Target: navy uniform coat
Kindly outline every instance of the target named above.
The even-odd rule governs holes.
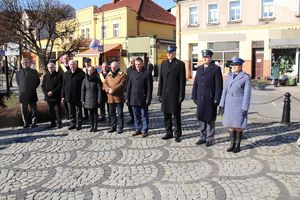
[[[219,103],[221,98],[223,85],[223,80],[221,71],[219,66],[212,63],[207,66],[207,67],[204,71],[204,65],[199,66],[197,70],[196,76],[194,82],[192,92],[192,99],[197,102],[197,111],[196,116],[198,120],[208,122],[215,121],[217,113],[217,105],[213,102]]]
[[[131,106],[142,106],[142,107],[146,106],[146,101],[150,103],[152,99],[153,83],[153,79],[151,73],[144,68],[143,70],[139,72],[136,70],[132,71],[130,76],[128,80],[126,94],[126,98]]]
[[[162,101],[161,106],[162,111],[166,113],[175,113],[179,112],[181,107],[181,103],[184,99],[185,97],[186,75],[185,66],[184,62],[181,61],[176,58],[174,58],[171,63],[167,60],[163,61],[160,68],[159,80],[158,91],[157,95],[160,97]]]
[[[40,83],[40,79],[38,73],[35,69],[27,68],[22,68],[24,69],[20,69],[16,74],[16,79],[19,89],[19,102],[22,103],[30,103],[37,102],[38,100],[37,94],[36,90]]]
[[[234,73],[229,74],[226,79],[220,103],[220,106],[224,107],[224,113],[223,126],[231,128],[241,128],[245,129],[247,126],[247,116],[243,116],[243,110],[248,111],[250,105],[251,91],[251,79],[249,75],[241,71],[234,79],[233,77]]]

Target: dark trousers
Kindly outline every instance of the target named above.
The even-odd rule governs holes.
[[[82,104],[81,102],[78,102],[74,103],[68,103],[69,115],[70,123],[73,127],[73,125],[81,126],[82,124]]]
[[[107,111],[109,111],[109,104],[105,102],[101,102],[99,106],[100,110],[100,117],[103,118],[104,118],[106,114],[105,110],[106,112],[105,106],[107,106]]]
[[[38,114],[37,106],[36,102],[32,102],[30,103],[20,103],[21,112],[23,123],[24,126],[28,126],[30,124],[36,124],[37,122],[37,112]],[[32,113],[31,117],[29,117],[28,106],[29,105],[32,111]]]
[[[97,128],[98,124],[98,115],[97,108],[93,108],[91,109],[87,109],[89,113],[89,116],[91,128]]]
[[[110,124],[112,129],[116,129],[118,124],[118,130],[123,130],[124,124],[124,112],[123,114],[124,103],[112,103],[114,104],[109,104],[109,115],[111,122]]]
[[[174,132],[177,134],[179,134],[181,137],[182,132],[181,125],[181,112],[178,112],[174,113],[164,113],[164,119],[165,127],[167,134],[171,134],[173,133],[172,128],[172,115],[174,116],[175,128]]]
[[[213,142],[215,133],[215,121],[208,122],[202,121],[199,120],[199,128],[200,136],[200,140],[203,140],[207,142]]]
[[[69,113],[68,104],[65,99],[64,101],[63,99],[64,113],[65,116],[68,120],[69,117]]]
[[[61,103],[59,102],[48,102],[47,101],[50,115],[50,120],[52,125],[55,124],[55,120],[59,125],[61,123],[62,117],[62,112]]]
[[[134,114],[134,120],[135,130],[139,132],[141,131],[145,133],[148,133],[149,125],[149,119],[148,110],[148,106],[143,106],[145,107],[139,106],[132,106],[132,107]]]
[[[131,107],[129,104],[128,109],[130,116],[131,120],[135,119],[134,118],[134,114],[133,112],[132,105]]]

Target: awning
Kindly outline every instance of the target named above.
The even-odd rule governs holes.
[[[269,44],[271,49],[283,49],[296,48],[300,48],[300,39],[270,39],[270,44]]]
[[[99,57],[100,53],[99,51],[91,49],[86,49],[88,50],[82,51],[81,53],[74,55],[77,57]],[[121,49],[122,47],[122,45],[120,44],[105,44],[104,47],[104,53],[108,52],[115,49]]]

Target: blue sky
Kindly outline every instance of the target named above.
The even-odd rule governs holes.
[[[108,3],[110,3],[114,0],[61,0],[61,2],[69,4],[75,8],[75,9],[79,9],[93,5],[99,6]],[[173,0],[152,0],[164,8],[167,9],[171,8],[171,7],[175,6],[175,4]],[[134,1],[136,0],[131,0]]]

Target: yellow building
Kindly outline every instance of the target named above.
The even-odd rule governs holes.
[[[260,78],[270,76],[272,64],[282,58],[289,58],[294,64],[293,66],[295,74],[299,74],[300,36],[300,12],[299,1],[293,0],[280,1],[270,0],[178,0],[176,8],[177,16],[177,46],[180,53],[179,57],[186,63],[186,69],[188,77],[192,78],[195,74],[197,66],[201,61],[201,49],[210,49],[214,51],[213,60],[218,62],[222,69],[225,76],[229,70],[226,66],[233,56],[239,56],[245,60],[244,69],[247,73],[251,74],[252,78]]]
[[[175,30],[176,20],[174,16],[162,8],[151,0],[121,0],[113,0],[112,3],[105,4],[97,9],[95,5],[90,7],[76,11],[76,18],[79,24],[79,35],[86,38],[95,39],[99,42],[98,50],[86,48],[75,55],[74,59],[78,61],[79,66],[82,66],[84,58],[88,57],[92,59],[92,65],[99,65],[104,61],[110,63],[113,61],[119,61],[122,68],[127,68],[129,56],[140,56],[154,64],[159,64],[162,50],[160,49],[165,49],[168,44],[175,44]]]

